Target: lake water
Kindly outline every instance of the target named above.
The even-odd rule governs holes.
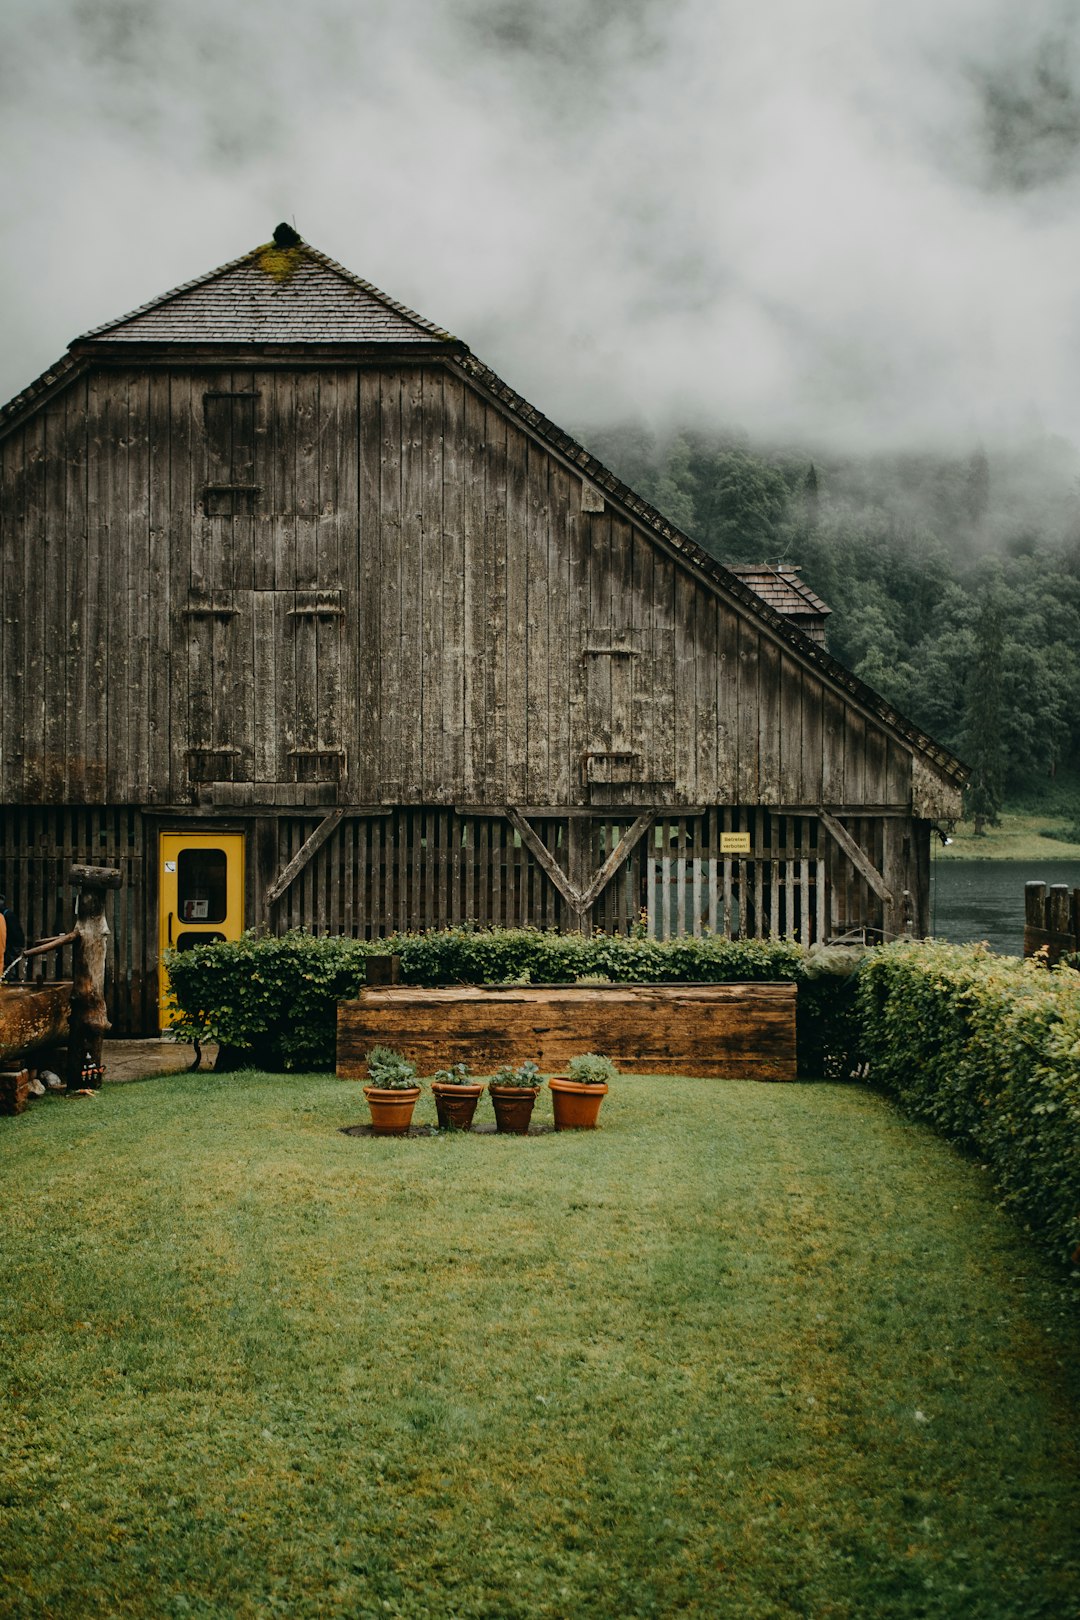
[[[1047,884],[1064,883],[1071,888],[1080,887],[1080,860],[1053,862],[941,860],[932,863],[931,902],[931,933],[936,937],[958,943],[986,940],[997,953],[1022,955],[1024,923],[1024,888],[1027,881],[1041,881]]]

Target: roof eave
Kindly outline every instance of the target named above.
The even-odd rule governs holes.
[[[158,361],[181,364],[206,360],[218,362],[228,359],[250,363],[252,356],[270,359],[387,361],[411,358],[424,361],[461,357],[469,352],[466,345],[455,339],[422,338],[397,340],[331,340],[309,339],[295,342],[249,340],[238,338],[226,340],[154,341],[106,338],[75,339],[68,350],[71,357],[95,362],[123,360]]]

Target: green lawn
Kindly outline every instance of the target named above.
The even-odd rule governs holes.
[[[1002,811],[999,825],[986,828],[983,836],[975,837],[973,822],[958,822],[950,846],[934,847],[934,860],[993,860],[1059,861],[1080,859],[1080,844],[1046,836],[1047,829],[1054,829],[1061,833],[1075,824],[1077,817],[1026,811]]]
[[[517,1139],[478,1136],[383,1142],[342,1136],[337,1127],[366,1118],[360,1087],[331,1077],[181,1076],[106,1089],[98,1101],[44,1098],[27,1117],[0,1120],[0,1184],[5,1188],[0,1300],[5,1416],[0,1434],[0,1615],[13,1616],[627,1617],[631,1616],[1066,1618],[1080,1605],[1076,1303],[991,1204],[981,1172],[861,1088],[685,1080],[665,1095],[658,1080],[622,1078],[606,1101],[599,1133]]]

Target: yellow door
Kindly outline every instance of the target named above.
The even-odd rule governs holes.
[[[163,956],[167,950],[186,950],[197,944],[238,938],[243,931],[244,859],[244,835],[235,833],[189,832],[161,834],[159,847],[160,985],[160,1024],[164,1031],[171,1021],[172,1003]]]

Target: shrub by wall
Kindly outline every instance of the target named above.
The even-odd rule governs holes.
[[[299,930],[280,937],[247,933],[237,941],[198,946],[188,951],[171,953],[167,959],[170,984],[178,1009],[171,1026],[179,1040],[221,1043],[225,1068],[243,1061],[267,1069],[313,1070],[333,1068],[337,1001],[355,994],[364,972],[364,959],[373,946],[346,937],[314,937]]]
[[[181,1040],[218,1041],[230,1056],[267,1068],[333,1068],[337,1001],[355,995],[364,977],[364,959],[371,954],[399,953],[405,983],[428,986],[459,983],[571,983],[589,977],[625,982],[710,982],[794,980],[800,983],[798,1019],[800,1070],[814,1074],[826,1073],[833,1060],[829,1032],[846,1028],[839,1003],[852,1001],[850,953],[816,953],[784,941],[734,941],[716,935],[661,942],[648,937],[566,934],[529,929],[479,930],[456,928],[367,942],[295,932],[279,937],[248,934],[238,941],[201,946],[169,957],[170,981],[180,1013],[172,1026]]]
[[[891,1093],[906,1111],[930,1122],[951,1140],[976,1153],[988,1166],[1005,1203],[1056,1256],[1080,1262],[1080,975],[1066,967],[1050,973],[1035,964],[993,955],[984,947],[902,942],[868,953],[858,977],[857,1001],[861,1047],[871,1081]]]

